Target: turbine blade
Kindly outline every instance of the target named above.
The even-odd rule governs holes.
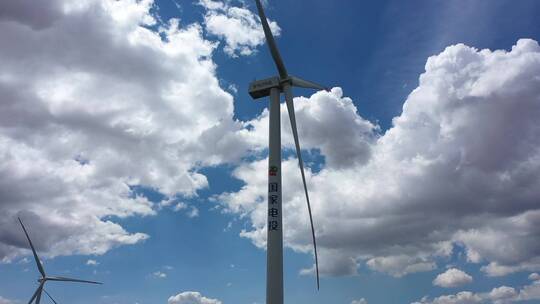
[[[266,17],[260,0],[256,0],[257,7],[259,16],[263,27],[263,29],[270,52],[273,59],[279,72],[280,78],[284,79],[288,77],[288,74],[276,44],[274,37],[272,33]]]
[[[43,292],[45,292],[45,294],[55,303],[53,304],[58,304],[50,294],[44,289],[43,288]]]
[[[318,84],[310,81],[304,80],[300,78],[294,76],[290,76],[290,77],[292,81],[292,85],[296,87],[307,88],[315,89],[320,90],[324,90],[329,91],[329,89]]]
[[[37,296],[40,290],[41,289],[42,289],[44,282],[42,282],[36,290],[29,301],[28,304],[31,304]]]
[[[319,275],[318,258],[314,226],[311,208],[310,203],[305,176],[298,135],[296,123],[294,106],[293,102],[292,89],[290,85],[286,83],[284,87],[285,98],[291,124],[297,155],[299,165],[305,194],[307,202],[308,211],[310,220],[314,252],[316,269],[317,285],[318,291],[320,286]]]
[[[35,259],[38,269],[42,276],[43,277],[47,276],[46,275],[42,264],[31,241],[26,229],[21,219],[19,217],[18,219],[28,240]]]
[[[43,287],[43,286],[42,284],[39,288],[39,291],[36,298],[36,302],[34,303],[39,304],[40,304],[41,298]]]
[[[104,283],[94,281],[90,281],[86,280],[76,279],[64,277],[47,277],[46,279],[50,281],[56,281],[75,282],[83,283],[98,284],[102,284]]]

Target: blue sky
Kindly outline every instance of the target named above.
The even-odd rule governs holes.
[[[47,273],[103,281],[102,287],[48,283],[47,289],[59,303],[193,303],[171,297],[192,291],[200,293],[199,303],[264,303],[266,260],[258,211],[262,208],[259,167],[266,161],[266,100],[252,101],[247,92],[248,82],[277,74],[261,36],[252,1],[182,1],[178,0],[132,1],[84,0],[79,7],[57,0],[48,6],[27,1],[9,0],[0,5],[0,62],[5,68],[0,74],[0,155],[0,244],[0,304],[25,303],[36,287],[37,272],[15,218],[22,217],[42,256]],[[268,1],[267,16],[280,30],[277,42],[290,73],[336,88],[330,93],[298,90],[300,138],[309,167],[308,186],[313,192],[315,225],[319,224],[322,272],[321,290],[316,292],[314,276],[304,274],[313,264],[302,193],[289,190],[291,217],[285,220],[291,231],[285,241],[285,303],[540,303],[539,277],[532,275],[540,270],[539,201],[540,136],[536,121],[539,111],[540,40],[540,2],[532,0],[418,1]],[[299,175],[294,165],[288,124],[284,123],[284,171]],[[216,23],[238,19],[238,7],[248,24]],[[298,185],[296,176],[291,176],[289,185]]]

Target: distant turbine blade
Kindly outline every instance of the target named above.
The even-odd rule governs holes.
[[[28,240],[34,256],[38,269],[42,276],[43,277],[47,276],[46,275],[44,269],[40,260],[33,245],[22,221],[19,217],[18,219]]]
[[[37,296],[41,289],[42,289],[44,282],[42,282],[36,290],[35,292],[29,301],[28,304],[31,304]]]
[[[46,279],[50,281],[57,281],[76,282],[83,283],[98,284],[104,284],[100,282],[99,282],[84,280],[70,278],[64,277],[47,277]]]
[[[300,78],[293,76],[291,76],[292,84],[292,85],[296,87],[307,88],[315,89],[320,90],[324,90],[329,91],[329,89],[318,84],[310,81],[304,80]]]
[[[256,0],[256,3],[259,15],[263,28],[263,29],[269,49],[278,70],[280,78],[284,79],[288,77],[288,74],[284,64],[277,47],[274,37],[272,33],[266,17],[260,0]]]
[[[50,294],[44,289],[43,288],[43,292],[45,292],[45,294],[55,303],[53,304],[58,304]]]
[[[43,285],[41,285],[38,289],[39,291],[36,298],[36,302],[34,303],[39,304],[40,304],[41,298],[43,287]]]
[[[319,275],[318,258],[316,242],[314,225],[313,221],[312,214],[305,176],[298,135],[295,116],[295,111],[293,102],[292,89],[290,85],[286,83],[284,86],[284,90],[286,101],[288,111],[292,130],[295,143],[298,161],[300,169],[306,198],[310,221],[314,250],[315,262],[316,268],[317,286],[318,290],[320,286],[319,281]]]

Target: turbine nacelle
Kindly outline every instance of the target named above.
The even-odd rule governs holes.
[[[288,84],[294,87],[307,88],[309,89],[324,90],[328,91],[329,89],[318,84],[310,81],[305,80],[295,76],[290,75],[286,78],[282,79],[276,76],[260,80],[257,80],[249,84],[249,94],[253,99],[257,99],[265,97],[270,96],[270,91],[272,88],[276,88],[280,89],[280,92],[284,92],[283,85]]]
[[[249,92],[250,96],[254,99],[257,99],[269,96],[272,88],[278,88],[281,90],[280,78],[278,77],[272,77],[265,79],[261,80],[257,80],[249,84]]]

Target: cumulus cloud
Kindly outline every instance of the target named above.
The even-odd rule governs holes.
[[[166,24],[158,24],[151,12],[152,0],[95,0],[81,1],[53,0],[44,5],[31,1],[7,0],[0,3],[0,40],[4,42],[0,51],[0,205],[0,261],[8,262],[24,252],[27,244],[16,220],[17,215],[24,220],[37,247],[44,257],[73,254],[102,254],[117,246],[139,243],[149,237],[145,234],[129,232],[114,222],[114,218],[155,215],[159,207],[135,191],[134,187],[142,186],[179,199],[196,196],[198,190],[208,187],[208,180],[198,170],[201,166],[214,165],[239,159],[249,147],[234,133],[242,129],[242,123],[233,120],[233,97],[220,87],[212,57],[216,44],[203,38],[203,29],[199,24],[182,25],[175,19]],[[190,209],[190,216],[197,216],[197,209]]]
[[[436,268],[436,264],[424,258],[413,257],[405,255],[396,255],[394,256],[388,256],[371,258],[366,262],[367,266],[373,270],[386,273],[391,275],[395,277],[401,277],[408,274],[413,273],[420,272],[429,271]]]
[[[200,0],[199,4],[203,6],[207,11],[205,15],[204,25],[207,32],[224,40],[225,44],[224,50],[230,57],[237,57],[240,55],[249,55],[253,54],[258,46],[263,44],[265,40],[263,31],[258,15],[254,14],[248,8],[231,6],[229,1]],[[280,29],[276,22],[269,21],[270,27],[274,36],[279,36]]]
[[[512,273],[524,271],[534,271],[540,269],[540,258],[536,257],[529,261],[510,266],[506,265],[502,265],[497,262],[491,262],[487,265],[481,267],[481,271],[485,273],[488,277],[498,277],[507,275]]]
[[[183,202],[179,202],[175,204],[176,205],[172,208],[174,212],[185,211],[187,216],[191,218],[198,217],[199,215],[199,209],[194,206],[189,205]]]
[[[168,300],[168,304],[221,304],[222,302],[216,299],[213,299],[202,296],[201,293],[192,291],[186,291],[188,292],[183,292],[169,298]]]
[[[495,304],[508,302],[513,300],[517,300],[518,296],[518,292],[512,287],[504,286],[500,286],[502,287],[495,288],[487,295],[487,299],[488,298],[494,302]]]
[[[525,286],[518,290],[515,288],[507,286],[501,286],[493,289],[489,292],[479,293],[475,293],[468,291],[463,291],[456,294],[439,296],[431,300],[426,296],[419,301],[411,304],[466,304],[483,303],[504,304],[536,300],[540,300],[540,281],[536,281],[531,284]]]
[[[99,262],[95,261],[97,260],[90,259],[88,261],[87,259],[86,265],[92,266],[96,266],[99,265]]]
[[[32,28],[38,30],[51,25],[61,14],[61,1],[53,0],[47,3],[41,2],[37,2],[30,0],[25,0],[15,1],[5,0],[0,11],[0,19],[8,20],[23,23]]]
[[[404,104],[402,113],[393,119],[393,127],[383,132],[360,116],[362,102],[358,110],[337,88],[330,92],[319,92],[309,97],[295,98],[299,113],[297,117],[301,143],[306,150],[318,150],[326,162],[320,171],[307,170],[307,180],[311,195],[319,247],[321,252],[320,265],[324,275],[349,274],[358,263],[366,263],[371,269],[397,276],[435,269],[438,259],[450,257],[455,247],[464,248],[469,262],[493,266],[505,267],[505,273],[535,270],[540,255],[538,198],[540,194],[540,127],[537,121],[540,116],[540,48],[537,41],[522,39],[510,50],[479,50],[461,44],[450,46],[441,53],[428,59],[418,87],[411,92]],[[242,236],[249,238],[258,246],[265,246],[266,196],[266,159],[243,163],[232,174],[246,184],[237,192],[222,194],[219,198],[226,210],[249,219],[252,227],[241,232]],[[283,165],[285,245],[301,252],[311,252],[309,225],[296,159],[286,159]],[[267,144],[267,111],[248,123],[249,128],[241,135],[254,146],[263,149]],[[288,119],[283,112],[284,147],[291,148]]]
[[[334,88],[329,92],[321,91],[316,93],[309,98],[303,97],[295,98],[296,119],[300,122],[297,126],[298,132],[302,135],[301,148],[309,150],[318,149],[324,157],[327,168],[339,169],[356,165],[362,165],[370,158],[372,146],[377,139],[379,128],[378,126],[360,117],[355,106],[350,98],[343,96],[342,88]],[[268,131],[269,113],[266,109],[259,117],[245,123],[246,127],[252,131],[243,130],[240,132],[253,148],[261,150],[267,148],[268,142],[267,137]],[[291,149],[295,148],[286,104],[282,104],[280,109],[282,125],[282,143],[285,148]]]
[[[466,284],[473,282],[473,277],[464,272],[455,268],[451,268],[444,272],[440,274],[434,279],[433,284],[434,285],[447,288],[451,288],[460,286]]]
[[[423,298],[420,302],[415,302],[412,304],[467,304],[482,303],[483,299],[479,296],[471,292],[466,291],[460,292],[454,295],[447,295],[438,297],[430,301],[427,297]]]
[[[350,303],[353,304],[368,304],[368,301],[364,298],[362,298],[358,300],[354,300]]]

